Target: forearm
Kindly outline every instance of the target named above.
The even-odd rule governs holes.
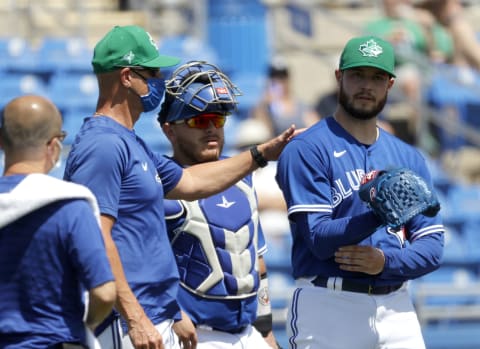
[[[140,321],[146,316],[136,297],[132,291],[126,279],[118,252],[115,245],[108,250],[109,259],[112,267],[112,271],[114,275],[117,292],[116,302],[115,305],[116,309],[127,322],[130,328],[133,324]]]
[[[112,310],[116,297],[116,291],[115,282],[111,281],[103,284],[90,290],[88,294],[88,305],[87,316],[85,321],[87,325],[93,330],[105,319]]]
[[[390,252],[384,250],[385,258],[385,265],[381,277],[385,279],[392,279],[396,280],[401,279],[405,280],[414,279],[424,275],[437,269],[440,265],[443,254],[444,238],[442,233],[436,233],[427,235],[418,239],[413,242],[406,248]]]
[[[215,194],[233,185],[258,167],[248,150],[234,157],[218,161],[199,164],[186,168],[180,181],[182,188],[182,197],[173,197],[177,194],[175,189],[168,193],[168,198],[173,199],[178,199],[195,200]]]
[[[115,221],[112,217],[104,215],[101,216],[102,233],[104,238],[107,255],[110,263],[115,280],[116,291],[117,291],[116,295],[115,308],[129,324],[133,321],[138,321],[145,316],[143,309],[138,302],[129,285],[126,278],[117,247],[111,236],[111,231]]]
[[[257,316],[256,320],[253,325],[262,335],[265,338],[269,336],[273,337],[272,331],[273,323],[271,305],[268,287],[268,282],[266,265],[263,257],[261,256],[259,259],[259,264],[260,284],[257,293],[258,304],[257,307]]]
[[[297,225],[297,230],[303,232],[304,236],[309,245],[312,252],[319,259],[324,260],[333,257],[338,248],[343,246],[356,244],[369,236],[381,226],[380,220],[371,211],[366,213],[352,217],[346,217],[333,220],[328,216],[312,213],[303,213],[295,215],[295,221]]]

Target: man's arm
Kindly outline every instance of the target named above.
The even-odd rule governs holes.
[[[265,340],[271,347],[276,349],[278,348],[277,343],[272,330],[273,323],[270,298],[268,289],[267,274],[267,270],[265,262],[263,256],[259,256],[259,273],[261,277],[260,285],[257,297],[258,301],[257,318],[253,325],[262,335]]]
[[[181,344],[182,349],[195,349],[197,346],[198,340],[195,327],[188,315],[183,311],[181,312],[182,320],[178,321],[173,324],[173,329],[177,335]]]
[[[167,199],[174,199],[195,200],[210,196],[219,192],[231,186],[259,167],[258,163],[254,160],[250,151],[245,151],[233,157],[218,161],[199,164],[186,168],[179,182],[176,187],[166,194]],[[279,136],[265,143],[258,145],[258,150],[266,161],[277,160],[281,152],[290,139],[302,130],[295,131],[295,127],[291,126]]]
[[[116,289],[114,281],[110,281],[103,284],[93,288],[89,290],[88,295],[88,309],[86,319],[85,321],[88,327],[93,331],[107,316],[111,311],[115,302],[116,296]]]
[[[101,215],[101,227],[107,253],[115,280],[117,295],[115,306],[122,316],[128,322],[128,333],[132,342],[135,347],[145,347],[159,349],[164,349],[162,337],[145,313],[129,286],[125,276],[123,268],[117,248],[112,238],[111,234],[112,228],[115,222],[114,218],[108,215]]]

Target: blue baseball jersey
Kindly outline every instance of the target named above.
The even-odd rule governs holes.
[[[83,320],[85,308],[83,300],[83,291],[99,286],[113,279],[99,226],[90,206],[85,199],[69,199],[54,202],[38,209],[0,228],[0,348],[46,348],[57,343],[66,342],[78,342],[85,343],[85,330]],[[10,192],[24,179],[25,174],[5,177],[0,177],[0,193]]]
[[[112,237],[118,249],[125,275],[130,287],[149,318],[155,325],[166,319],[179,319],[179,308],[176,300],[178,289],[178,275],[165,227],[163,201],[164,193],[174,188],[180,179],[183,169],[172,161],[160,156],[155,156],[133,130],[129,130],[109,117],[98,116],[86,119],[75,139],[66,163],[65,179],[88,186],[97,199],[101,213],[115,218],[115,223],[112,229]],[[127,325],[123,323],[125,331]]]
[[[279,158],[276,179],[283,192],[287,203],[293,241],[292,256],[293,275],[295,278],[320,276],[327,277],[336,276],[348,278],[358,278],[367,283],[382,285],[398,284],[406,280],[419,277],[439,267],[443,251],[443,235],[444,229],[440,216],[430,217],[418,215],[402,228],[397,230],[381,226],[379,220],[359,197],[358,192],[364,174],[373,170],[382,170],[403,167],[413,170],[431,184],[431,180],[424,157],[414,148],[380,128],[377,141],[371,145],[361,144],[340,126],[332,116],[317,123],[293,139],[286,147]],[[340,270],[334,259],[334,253],[341,246],[354,244],[375,246],[383,250],[386,259],[384,271],[380,275],[370,276],[365,274]]]
[[[220,193],[207,198],[195,201],[165,200],[165,205],[167,228],[179,271],[181,284],[178,297],[181,307],[190,317],[194,323],[206,325],[223,330],[237,329],[252,323],[256,319],[257,303],[257,291],[259,286],[258,257],[266,251],[265,241],[258,217],[257,201],[250,174],[235,185]]]

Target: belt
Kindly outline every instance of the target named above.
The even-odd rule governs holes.
[[[58,343],[52,346],[50,346],[46,349],[86,349],[86,347],[80,344],[70,343],[68,343],[64,342],[66,343]]]
[[[196,328],[213,331],[217,331],[224,332],[232,334],[238,334],[244,331],[247,327],[248,326],[243,326],[238,328],[228,329],[223,329],[210,326],[201,324],[199,325],[195,325]]]
[[[364,284],[350,279],[346,279],[338,277],[327,278],[318,276],[312,282],[313,285],[330,289],[346,291],[359,293],[363,293],[371,295],[385,295],[395,291],[401,288],[403,284],[379,286],[375,286],[368,284]]]

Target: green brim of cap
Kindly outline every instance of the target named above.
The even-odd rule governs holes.
[[[152,60],[147,62],[143,62],[141,65],[142,67],[153,68],[164,68],[171,67],[177,65],[181,62],[181,59],[176,57],[163,55],[159,55],[159,56]]]

